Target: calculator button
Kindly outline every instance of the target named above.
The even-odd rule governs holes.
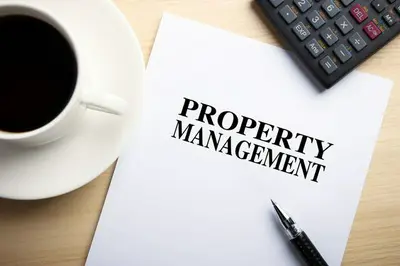
[[[379,13],[383,11],[386,7],[386,3],[385,0],[375,0],[371,2],[371,4],[375,10]]]
[[[306,44],[306,46],[309,51],[314,58],[318,57],[319,55],[323,53],[323,49],[320,45],[316,40],[317,39],[312,39],[311,41]]]
[[[345,6],[347,6],[351,4],[354,0],[341,0],[341,3]]]
[[[318,11],[314,10],[315,11],[310,12],[308,16],[307,15],[307,19],[315,29],[318,29],[325,24],[325,21],[321,16]]]
[[[381,31],[373,21],[370,21],[370,22],[366,24],[363,28],[363,29],[370,39],[373,40],[377,38],[381,33]]]
[[[367,46],[366,42],[363,39],[360,35],[360,34],[356,32],[356,33],[351,36],[348,40],[351,45],[352,45],[355,50],[359,52],[360,51],[365,47]]]
[[[348,21],[346,17],[344,15],[335,21],[335,23],[336,25],[344,35],[345,35],[353,29],[353,28],[352,24]]]
[[[396,22],[396,18],[390,13],[388,12],[384,14],[383,17],[384,20],[389,27],[393,26]]]
[[[329,56],[326,56],[319,62],[321,66],[328,75],[333,73],[333,72],[337,70],[337,66],[336,65],[333,61]]]
[[[286,22],[288,24],[289,24],[294,21],[297,17],[296,15],[288,5],[285,5],[279,12],[279,13]]]
[[[335,5],[333,1],[329,0],[326,0],[322,5],[322,7],[329,16],[330,17],[332,18],[340,12],[340,9]]]
[[[295,5],[300,9],[300,11],[304,13],[305,12],[310,8],[311,8],[312,4],[307,0],[294,0]]]
[[[283,0],[269,0],[269,2],[274,6],[272,7],[277,7],[285,1]]]
[[[343,63],[347,62],[352,56],[352,55],[346,48],[343,44],[342,44],[335,48],[334,51],[335,55],[339,58],[339,60]]]
[[[400,4],[398,4],[395,8],[398,14],[400,15]]]
[[[338,37],[334,34],[330,27],[325,28],[327,29],[322,30],[320,34],[321,36],[328,45],[329,46],[331,46],[338,41]]]
[[[302,22],[298,22],[293,28],[292,27],[293,31],[301,41],[307,38],[310,34],[310,33],[303,23]]]
[[[367,13],[360,4],[355,4],[350,10],[350,12],[354,19],[359,23],[360,23],[367,19],[368,18],[368,14]]]

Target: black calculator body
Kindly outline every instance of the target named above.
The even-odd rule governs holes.
[[[256,0],[266,17],[292,51],[297,55],[303,65],[324,88],[330,88],[348,73],[394,38],[400,33],[400,0],[267,0]]]

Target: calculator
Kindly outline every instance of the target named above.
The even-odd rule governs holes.
[[[400,32],[400,0],[266,0],[255,0],[262,10],[267,19],[281,36],[285,44],[297,55],[302,67],[306,69],[322,87],[327,89],[331,87],[369,57],[397,36]]]

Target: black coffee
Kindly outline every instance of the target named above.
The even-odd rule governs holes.
[[[66,106],[72,96],[77,80],[77,61],[72,48],[64,36],[50,24],[32,17],[19,15],[0,17],[0,131],[11,132],[15,133],[32,131],[46,125],[58,116]]]

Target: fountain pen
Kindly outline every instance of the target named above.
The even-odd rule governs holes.
[[[288,236],[291,243],[298,252],[304,263],[308,266],[328,266],[328,265],[316,248],[306,234],[284,210],[275,202],[271,200],[273,206],[280,221]]]

